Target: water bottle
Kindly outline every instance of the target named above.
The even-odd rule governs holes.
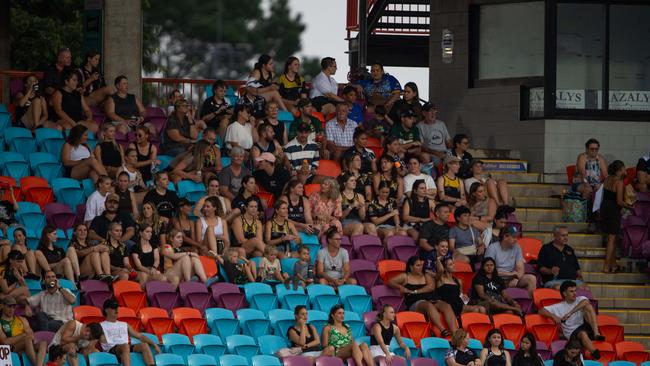
[[[307,275],[307,279],[308,278],[310,279],[314,277],[314,272],[313,265],[310,264],[308,267]]]

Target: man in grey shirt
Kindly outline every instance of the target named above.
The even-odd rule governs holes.
[[[485,248],[482,237],[478,230],[470,226],[470,216],[471,212],[466,206],[459,206],[454,212],[454,217],[457,224],[449,231],[449,243],[450,249],[453,253],[454,260],[470,263],[470,256],[482,255],[485,251]]]
[[[419,130],[422,144],[421,149],[423,153],[429,154],[430,158],[434,165],[439,163],[447,154],[447,149],[451,147],[452,140],[445,123],[442,121],[437,119],[437,106],[427,101],[422,108],[424,119],[416,125]]]
[[[536,287],[536,277],[531,274],[526,274],[524,270],[524,260],[520,246],[517,242],[517,238],[520,233],[515,226],[506,226],[500,233],[500,241],[491,244],[487,249],[485,253],[485,257],[490,257],[495,260],[499,276],[504,280],[508,287],[515,287],[524,288],[529,292],[531,296]]]
[[[334,225],[326,231],[327,247],[318,251],[316,262],[316,273],[320,283],[330,285],[335,288],[344,284],[356,284],[356,279],[350,278],[349,263],[349,257],[348,253],[345,249],[341,249],[341,234]]]

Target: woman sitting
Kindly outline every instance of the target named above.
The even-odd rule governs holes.
[[[87,103],[91,106],[100,106],[111,96],[113,92],[112,88],[106,85],[104,78],[100,73],[99,66],[101,56],[99,52],[94,50],[90,50],[86,54],[84,59],[85,61],[81,67],[76,70],[79,81],[79,87],[83,89],[83,95]]]
[[[137,272],[139,281],[142,285],[148,281],[165,281],[166,277],[160,272],[160,257],[159,248],[151,243],[151,239],[153,235],[153,229],[151,225],[145,223],[139,226],[138,231],[139,241],[131,251],[131,258],[133,262],[134,268]]]
[[[26,242],[26,233],[25,229],[21,227],[14,228],[13,237],[13,246],[8,240],[1,242],[0,251],[0,262],[5,262],[10,251],[16,250],[23,253],[26,264],[25,273],[37,274],[39,269],[37,265],[34,252],[27,247]]]
[[[444,158],[443,167],[443,175],[437,178],[437,190],[441,201],[453,206],[458,207],[467,204],[465,197],[465,192],[462,180],[457,176],[460,169],[460,159],[454,156],[448,156]]]
[[[389,237],[395,235],[406,235],[406,231],[400,227],[400,214],[395,200],[390,197],[390,189],[387,182],[381,182],[378,188],[378,194],[376,198],[371,201],[368,207],[368,216],[370,220],[377,228],[377,235],[384,240]]]
[[[402,215],[405,227],[407,227],[407,234],[416,241],[419,237],[419,232],[423,223],[431,220],[432,214],[435,207],[435,202],[427,197],[427,189],[425,180],[419,179],[413,182],[410,196],[405,198],[402,210]]]
[[[513,210],[513,208],[506,206],[500,206],[497,210],[495,214],[491,229],[491,237],[489,241],[484,241],[487,248],[491,243],[498,242],[499,240],[501,230],[505,228],[507,224],[508,209]]]
[[[496,201],[497,205],[508,205],[509,201],[508,186],[506,180],[495,180],[489,176],[485,177],[483,175],[483,162],[479,160],[473,160],[469,169],[472,175],[471,177],[464,180],[465,191],[469,191],[471,186],[475,183],[479,182],[484,184],[487,189],[487,195]]]
[[[454,266],[454,260],[451,256],[442,258],[438,255],[436,262],[437,269],[435,275],[436,293],[439,299],[449,304],[453,310],[456,317],[460,317],[462,313],[472,312],[486,314],[487,312],[483,306],[477,305],[469,305],[469,299],[468,295],[461,292],[462,288],[462,281],[453,276]]]
[[[379,358],[383,357],[388,365],[391,364],[393,356],[396,356],[388,349],[394,336],[398,345],[402,348],[407,359],[410,359],[410,349],[403,341],[398,327],[394,324],[395,320],[395,309],[390,305],[384,305],[379,313],[378,311],[376,322],[371,328],[370,345],[370,352],[376,362],[379,362]]]
[[[471,300],[473,304],[480,305],[484,307],[490,314],[501,313],[510,313],[518,315],[522,315],[522,311],[520,305],[509,296],[506,291],[506,286],[502,279],[497,275],[496,268],[496,263],[494,259],[490,257],[485,257],[481,263],[481,267],[476,274],[472,282],[472,287]]]
[[[77,256],[80,262],[80,277],[91,278],[108,281],[112,281],[110,264],[109,249],[104,243],[98,244],[95,242],[90,242],[88,238],[88,227],[84,224],[78,224],[74,227],[72,236],[69,245],[76,250]]]
[[[31,295],[28,287],[25,281],[25,276],[27,275],[25,263],[25,256],[19,250],[11,250],[0,268],[0,289],[2,292],[2,297],[5,298],[11,297],[17,301],[25,302]]]
[[[136,223],[138,226],[147,225],[151,226],[154,231],[150,240],[152,245],[159,248],[163,245],[167,243],[167,235],[169,224],[168,219],[159,215],[159,214],[154,203],[150,202],[145,202],[142,207],[142,214],[136,219]]]
[[[481,364],[487,366],[510,366],[511,364],[510,354],[504,349],[504,337],[498,329],[491,329],[487,334],[484,345],[484,348],[481,350],[480,357]]]
[[[233,218],[232,229],[236,244],[232,246],[238,248],[240,247],[244,249],[248,257],[260,257],[264,252],[266,245],[263,240],[263,228],[262,223],[259,219],[258,207],[259,207],[256,197],[249,197],[245,202],[245,208],[240,216]]]
[[[116,183],[117,183],[114,189],[115,193],[119,196],[118,213],[120,215],[132,215],[132,217],[138,217],[139,213],[138,214],[137,207],[138,207],[134,193],[129,189],[130,184],[129,179],[129,175],[126,171],[121,171],[117,176]]]
[[[343,173],[346,173],[355,177],[356,181],[355,192],[361,195],[369,202],[373,197],[373,185],[372,187],[373,179],[373,171],[361,171],[362,159],[359,154],[350,154],[344,156]]]
[[[277,83],[279,87],[279,93],[281,96],[284,103],[292,114],[297,115],[299,111],[297,103],[300,98],[307,98],[307,90],[304,79],[299,73],[300,69],[300,60],[294,56],[290,56],[286,61],[284,67],[284,71],[278,78]]]
[[[403,178],[398,173],[398,168],[390,156],[383,154],[379,161],[379,170],[373,177],[373,186],[375,195],[379,195],[380,183],[384,182],[389,189],[389,197],[393,199],[396,203],[401,203],[402,201],[404,189],[403,188]]]
[[[246,209],[246,203],[249,198],[255,200],[257,203],[257,207],[260,212],[258,212],[259,217],[261,218],[265,208],[266,203],[261,200],[257,194],[259,189],[256,183],[255,179],[252,175],[248,175],[241,179],[241,187],[238,193],[232,201],[232,205],[233,211],[237,210],[236,215],[240,215],[244,213]]]
[[[273,246],[277,248],[279,260],[291,256],[292,241],[296,246],[301,244],[301,240],[297,230],[293,223],[288,218],[288,203],[282,200],[277,200],[274,205],[274,213],[272,218],[265,225],[265,234],[264,236],[267,246]]]
[[[479,230],[483,231],[491,229],[494,218],[498,207],[496,201],[488,196],[485,191],[485,187],[483,183],[475,182],[470,187],[469,191],[468,206],[471,212],[471,225]]]
[[[138,97],[128,92],[128,80],[124,75],[120,75],[115,78],[114,83],[116,91],[111,97],[106,99],[105,106],[105,110],[108,121],[116,123],[119,131],[125,135],[139,125],[146,125],[152,133],[156,132],[155,127],[149,124],[144,124],[146,110]]]
[[[293,224],[298,231],[310,234],[316,234],[311,214],[311,208],[309,200],[304,195],[304,185],[297,179],[292,179],[287,184],[284,195],[278,199],[287,202],[288,212],[288,218]]]
[[[136,196],[140,196],[140,202],[146,193],[147,187],[142,175],[137,166],[138,162],[138,154],[136,150],[128,147],[124,154],[124,163],[118,170],[118,175],[126,172],[128,179],[128,189],[132,192],[136,193]]]
[[[600,145],[598,140],[591,138],[585,143],[586,151],[578,155],[571,189],[575,192],[579,192],[586,199],[591,199],[593,194],[603,183],[607,170],[607,164],[603,156],[599,152]]]
[[[373,223],[365,223],[366,217],[366,202],[363,195],[356,192],[357,178],[353,175],[349,173],[344,173],[339,177],[340,183],[343,188],[341,192],[343,234],[349,236],[360,235],[365,233],[371,235],[377,235],[377,229]]]
[[[110,265],[111,269],[111,274],[121,280],[129,280],[131,272],[134,270],[130,263],[126,245],[121,239],[123,230],[121,224],[117,222],[114,222],[109,225],[107,238],[103,245],[107,246],[109,250]],[[144,282],[140,281],[139,282],[144,286]],[[139,280],[137,276],[135,280]]]
[[[99,163],[102,164],[111,178],[115,179],[117,173],[123,165],[124,159],[124,153],[122,148],[115,140],[116,127],[110,123],[106,123],[102,125],[102,131],[101,142],[95,147],[94,154]]]
[[[223,208],[220,201],[215,197],[208,197],[205,201],[202,209],[203,215],[195,222],[194,240],[199,243],[199,253],[206,256],[208,252],[223,255],[230,245],[228,226],[226,220],[222,219],[223,212]],[[212,231],[216,239],[214,242],[209,241],[206,234],[207,231]]]
[[[183,251],[182,246],[184,242],[184,235],[182,231],[177,229],[173,229],[169,232],[171,244],[165,244],[162,251],[165,261],[164,265],[165,271],[165,275],[170,283],[176,286],[182,281],[191,281],[192,276],[196,275],[202,283],[206,283],[207,279],[204,269],[198,254],[196,253]]]
[[[318,232],[323,233],[331,226],[335,226],[339,232],[342,232],[342,228],[340,220],[342,213],[342,202],[338,183],[333,178],[327,178],[322,182],[320,192],[314,192],[309,198],[312,211],[312,217],[314,221],[314,227]]]
[[[135,142],[131,142],[128,147],[128,149],[135,149],[137,153],[137,163],[135,164],[141,175],[144,182],[150,182],[153,178],[152,171],[156,171],[156,166],[160,164],[160,160],[157,158],[158,150],[156,146],[150,142],[150,137],[151,135],[148,127],[143,126],[137,126],[135,133]]]
[[[45,227],[42,232],[35,255],[36,260],[41,269],[41,273],[52,271],[58,275],[63,276],[69,280],[75,282],[79,275],[79,263],[77,257],[76,250],[70,246],[66,252],[60,247],[54,245],[57,240],[57,233],[55,227]]]
[[[48,113],[47,103],[39,89],[39,82],[35,74],[30,74],[23,79],[24,83],[24,89],[16,94],[14,99],[15,111],[15,120],[19,126],[21,125],[28,129],[33,130],[39,127],[44,127],[62,130],[61,126],[50,121]]]
[[[190,180],[201,184],[206,156],[206,152],[211,145],[205,140],[200,140],[193,145],[189,150],[184,152],[179,155],[170,163],[171,170],[171,179],[174,183],[178,183],[181,180]]]
[[[71,69],[64,69],[61,75],[61,79],[63,84],[52,96],[52,104],[55,112],[58,118],[58,123],[62,129],[70,129],[79,124],[83,125],[94,133],[98,132],[98,126],[93,120],[93,116],[91,111],[78,89],[78,79],[76,73]]]
[[[278,91],[279,89],[278,85],[273,83],[274,73],[274,65],[273,58],[263,53],[255,64],[246,84],[247,93],[257,96],[261,96],[268,102],[275,101],[283,110],[287,110],[287,108],[283,102],[282,98]]]
[[[332,356],[334,350],[332,346],[323,348],[321,344],[321,340],[315,327],[307,322],[308,316],[308,312],[305,305],[299,305],[294,308],[295,324],[288,328],[286,335],[290,343],[290,347],[288,354],[285,350],[286,355],[300,355],[311,358],[313,363],[318,356]]]
[[[584,364],[583,358],[581,354],[582,347],[580,341],[577,339],[573,339],[566,343],[564,349],[554,355],[553,360],[553,366],[583,366]]]
[[[70,131],[65,144],[63,145],[61,154],[62,162],[66,172],[65,175],[74,179],[82,180],[90,177],[95,183],[100,175],[106,176],[107,172],[103,165],[95,158],[87,144],[88,138],[88,130],[86,126],[80,124],[73,127]]]
[[[424,314],[431,323],[438,329],[443,337],[448,337],[457,329],[454,311],[448,303],[436,300],[434,292],[435,286],[432,277],[425,274],[423,270],[424,261],[413,255],[407,262],[405,272],[392,277],[389,281],[388,286],[392,288],[398,289],[405,299],[405,305],[409,311],[415,311]],[[449,328],[449,331],[442,325],[441,318],[442,313]]]
[[[512,360],[512,366],[544,366],[544,362],[541,356],[538,354],[536,344],[536,339],[534,335],[530,332],[526,332],[522,337],[520,341],[519,349],[515,355]]]
[[[219,212],[222,218],[231,223],[236,214],[231,207],[231,202],[228,198],[221,195],[220,190],[220,182],[216,176],[212,176],[207,179],[206,189],[207,187],[207,194],[199,199],[196,203],[193,213],[195,217],[200,217],[203,215],[202,212],[203,205],[207,198],[212,197],[216,198],[219,202],[222,208]]]
[[[345,311],[343,305],[337,304],[330,309],[328,322],[324,327],[322,331],[322,344],[323,348],[331,347],[333,355],[345,360],[352,357],[357,366],[374,366],[375,364],[367,344],[364,343],[360,344],[354,340],[350,327],[344,323],[344,319]]]
[[[174,216],[171,220],[170,227],[183,231],[184,237],[183,249],[188,252],[207,253],[207,248],[203,246],[200,242],[196,240],[195,227],[195,222],[190,217],[192,207],[191,202],[184,198],[180,198],[178,202]]]
[[[454,332],[450,341],[451,345],[451,349],[445,354],[445,362],[447,366],[481,366],[482,363],[479,357],[468,346],[470,338],[468,333],[463,329],[459,329]]]

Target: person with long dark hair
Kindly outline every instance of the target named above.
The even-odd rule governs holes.
[[[485,314],[487,313],[486,309],[480,305],[472,305],[468,304],[469,298],[467,294],[462,293],[462,282],[453,275],[454,269],[454,259],[450,256],[445,257],[437,256],[436,261],[435,283],[436,287],[436,293],[440,300],[447,302],[454,310],[454,314],[458,317],[463,313],[474,312]]]
[[[239,215],[243,214],[246,210],[246,203],[249,198],[251,198],[257,202],[258,214],[266,209],[265,205],[267,201],[262,201],[260,197],[257,194],[259,188],[256,181],[255,177],[251,175],[247,175],[241,179],[241,186],[237,194],[232,201],[232,206],[233,210],[237,210]]]
[[[294,178],[288,182],[285,188],[285,194],[278,199],[287,202],[288,208],[288,219],[293,223],[297,230],[309,234],[313,234],[316,232],[313,224],[311,213],[311,206],[308,198],[304,196],[304,184],[299,180]]]
[[[160,272],[160,260],[161,258],[159,246],[151,244],[151,240],[153,233],[153,229],[151,225],[145,223],[139,227],[138,232],[139,241],[131,251],[131,259],[137,272],[140,283],[144,284],[148,281],[164,281],[167,279],[164,274]]]
[[[288,206],[287,201],[279,200],[274,203],[274,213],[272,217],[265,225],[264,239],[268,246],[273,246],[277,248],[278,252],[278,258],[282,259],[286,257],[291,257],[291,242],[295,242],[297,246],[301,244],[301,240],[297,230],[293,223],[288,218]]]
[[[377,235],[377,230],[374,224],[370,222],[366,222],[366,201],[363,194],[357,192],[356,187],[358,182],[356,177],[352,173],[344,172],[339,178],[339,182],[342,188],[341,192],[342,204],[342,218],[343,234],[349,236],[360,235],[365,233],[371,235]]]
[[[101,54],[95,50],[90,50],[86,52],[83,65],[76,70],[79,82],[79,88],[83,88],[83,95],[86,101],[89,106],[98,106],[102,104],[112,95],[113,91],[110,87],[107,86],[104,78],[99,69]]]
[[[41,274],[52,270],[58,275],[64,276],[69,280],[74,282],[79,275],[79,266],[75,248],[69,247],[66,252],[60,247],[54,245],[57,240],[57,235],[56,228],[52,227],[44,227],[42,232],[35,255],[36,260],[41,269]]]
[[[404,90],[403,95],[401,99],[396,100],[392,108],[390,108],[390,118],[394,121],[399,121],[400,117],[400,113],[406,110],[411,109],[416,113],[418,122],[423,119],[422,106],[420,100],[419,91],[417,85],[413,82],[407,82],[404,86]]]
[[[194,239],[199,245],[199,251],[203,256],[208,252],[212,252],[221,255],[230,247],[228,225],[225,219],[222,219],[223,213],[221,203],[216,197],[208,197],[204,202],[202,210],[203,215],[196,220],[194,234]],[[208,240],[207,231],[212,231],[215,237],[215,241]]]
[[[500,330],[493,328],[487,334],[485,340],[484,347],[481,351],[480,358],[482,365],[487,366],[511,366],[511,361],[509,353],[504,348],[505,339]]]
[[[124,152],[120,144],[118,144],[115,138],[116,134],[116,126],[110,123],[104,123],[101,128],[101,140],[94,149],[95,158],[104,166],[107,171],[109,176],[115,180],[117,173],[124,164]]]
[[[624,164],[621,160],[616,160],[607,167],[608,174],[603,183],[603,195],[600,210],[601,224],[603,233],[607,234],[607,243],[606,256],[603,268],[603,272],[607,273],[618,272],[623,269],[617,265],[616,252],[616,241],[620,231],[621,208],[633,209],[633,206],[625,202],[624,197],[624,182],[626,169]]]
[[[411,190],[409,191],[411,194],[405,198],[402,208],[402,217],[409,236],[416,240],[417,240],[423,224],[431,219],[435,205],[435,201],[427,196],[427,187],[424,179],[419,179],[413,182]]]
[[[521,315],[522,311],[520,305],[509,296],[506,291],[506,285],[502,279],[498,276],[496,268],[496,263],[494,259],[490,257],[486,257],[482,260],[480,268],[477,272],[472,282],[472,289],[470,298],[471,304],[480,305],[487,309],[490,314],[506,312]]]
[[[377,197],[370,202],[368,206],[368,215],[369,219],[376,227],[377,235],[384,240],[389,237],[395,235],[406,235],[406,231],[401,226],[400,217],[400,213],[397,202],[390,195],[390,188],[385,180],[378,185]]]
[[[82,180],[90,177],[95,183],[99,177],[108,175],[107,171],[101,163],[96,159],[87,143],[88,139],[88,128],[82,124],[78,124],[71,129],[67,139],[62,148],[61,159],[65,171],[65,175],[74,179]]]
[[[268,102],[275,101],[281,109],[287,110],[282,97],[278,91],[280,88],[278,85],[273,83],[274,73],[274,60],[270,55],[262,54],[254,65],[254,67],[248,78],[246,85],[246,92],[256,96],[261,96]]]
[[[244,207],[241,214],[233,219],[232,226],[233,235],[235,239],[232,246],[236,248],[240,247],[244,249],[248,257],[259,257],[263,255],[266,245],[263,240],[263,226],[259,216],[259,204],[255,197],[251,196],[244,201]]]
[[[313,363],[318,356],[332,356],[334,348],[330,346],[322,348],[320,337],[315,327],[307,322],[308,316],[308,312],[305,305],[299,305],[294,308],[295,324],[288,328],[286,336],[289,340],[291,349],[287,349],[290,355],[300,355],[311,358]],[[278,352],[283,355],[285,353]]]
[[[304,79],[299,73],[300,69],[300,61],[297,57],[291,56],[285,61],[283,73],[278,78],[276,82],[279,87],[279,92],[285,105],[286,105],[291,113],[295,115],[297,111],[296,104],[299,99],[308,97]]]
[[[370,352],[375,361],[379,361],[379,357],[384,357],[388,365],[390,365],[395,354],[390,351],[389,347],[393,338],[395,339],[398,345],[402,348],[407,359],[410,359],[411,356],[409,347],[405,344],[401,336],[399,328],[394,324],[395,320],[395,309],[390,305],[386,303],[378,313],[376,321],[371,329],[370,344]]]
[[[574,339],[567,342],[563,350],[555,354],[553,358],[553,366],[583,366],[584,362],[581,355],[581,351],[582,347],[579,341]]]
[[[512,366],[543,366],[544,362],[541,357],[537,352],[536,339],[534,335],[529,332],[527,332],[521,337],[519,349],[515,355],[512,360]]]
[[[4,262],[7,258],[10,251],[16,250],[20,252],[24,255],[26,267],[24,269],[24,273],[37,273],[37,269],[38,269],[34,253],[34,251],[28,248],[26,243],[27,239],[27,235],[25,229],[21,227],[16,227],[13,232],[13,244],[8,240],[0,240],[0,262]]]
[[[40,127],[55,128],[53,129],[62,130],[60,125],[49,120],[48,110],[46,101],[40,88],[38,79],[35,74],[29,74],[23,78],[24,89],[16,94],[14,98],[15,112],[15,120],[18,125],[30,129],[34,129]]]
[[[4,298],[11,298],[23,302],[32,295],[31,294],[25,280],[25,276],[28,274],[26,270],[24,254],[18,250],[11,250],[8,254],[1,267],[0,288],[2,294]]]
[[[65,129],[70,129],[79,124],[85,125],[89,129],[95,133],[97,132],[98,126],[93,120],[92,112],[84,99],[78,90],[78,78],[73,69],[64,69],[62,73],[62,84],[59,89],[55,91],[52,97],[52,104],[58,119],[58,124]]]
[[[80,276],[93,277],[102,280],[112,280],[110,266],[109,249],[106,245],[91,241],[88,237],[88,227],[82,223],[76,225],[73,229],[73,234],[69,244],[72,247],[76,250],[78,258],[80,261]]]
[[[404,194],[403,179],[398,173],[398,169],[392,158],[384,153],[378,161],[379,167],[377,173],[374,174],[373,179],[374,195],[379,195],[379,187],[381,182],[385,182],[390,190],[390,198],[394,199],[397,203],[401,203]]]
[[[342,359],[353,358],[357,366],[374,366],[375,363],[369,350],[368,345],[364,343],[360,344],[355,341],[350,327],[344,323],[344,319],[345,311],[343,305],[337,304],[330,309],[328,321],[322,331],[322,347],[334,347],[334,355]]]

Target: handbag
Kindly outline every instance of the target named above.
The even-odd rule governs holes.
[[[570,192],[562,197],[562,218],[564,222],[585,222],[587,218],[587,200],[583,199],[580,194]]]

